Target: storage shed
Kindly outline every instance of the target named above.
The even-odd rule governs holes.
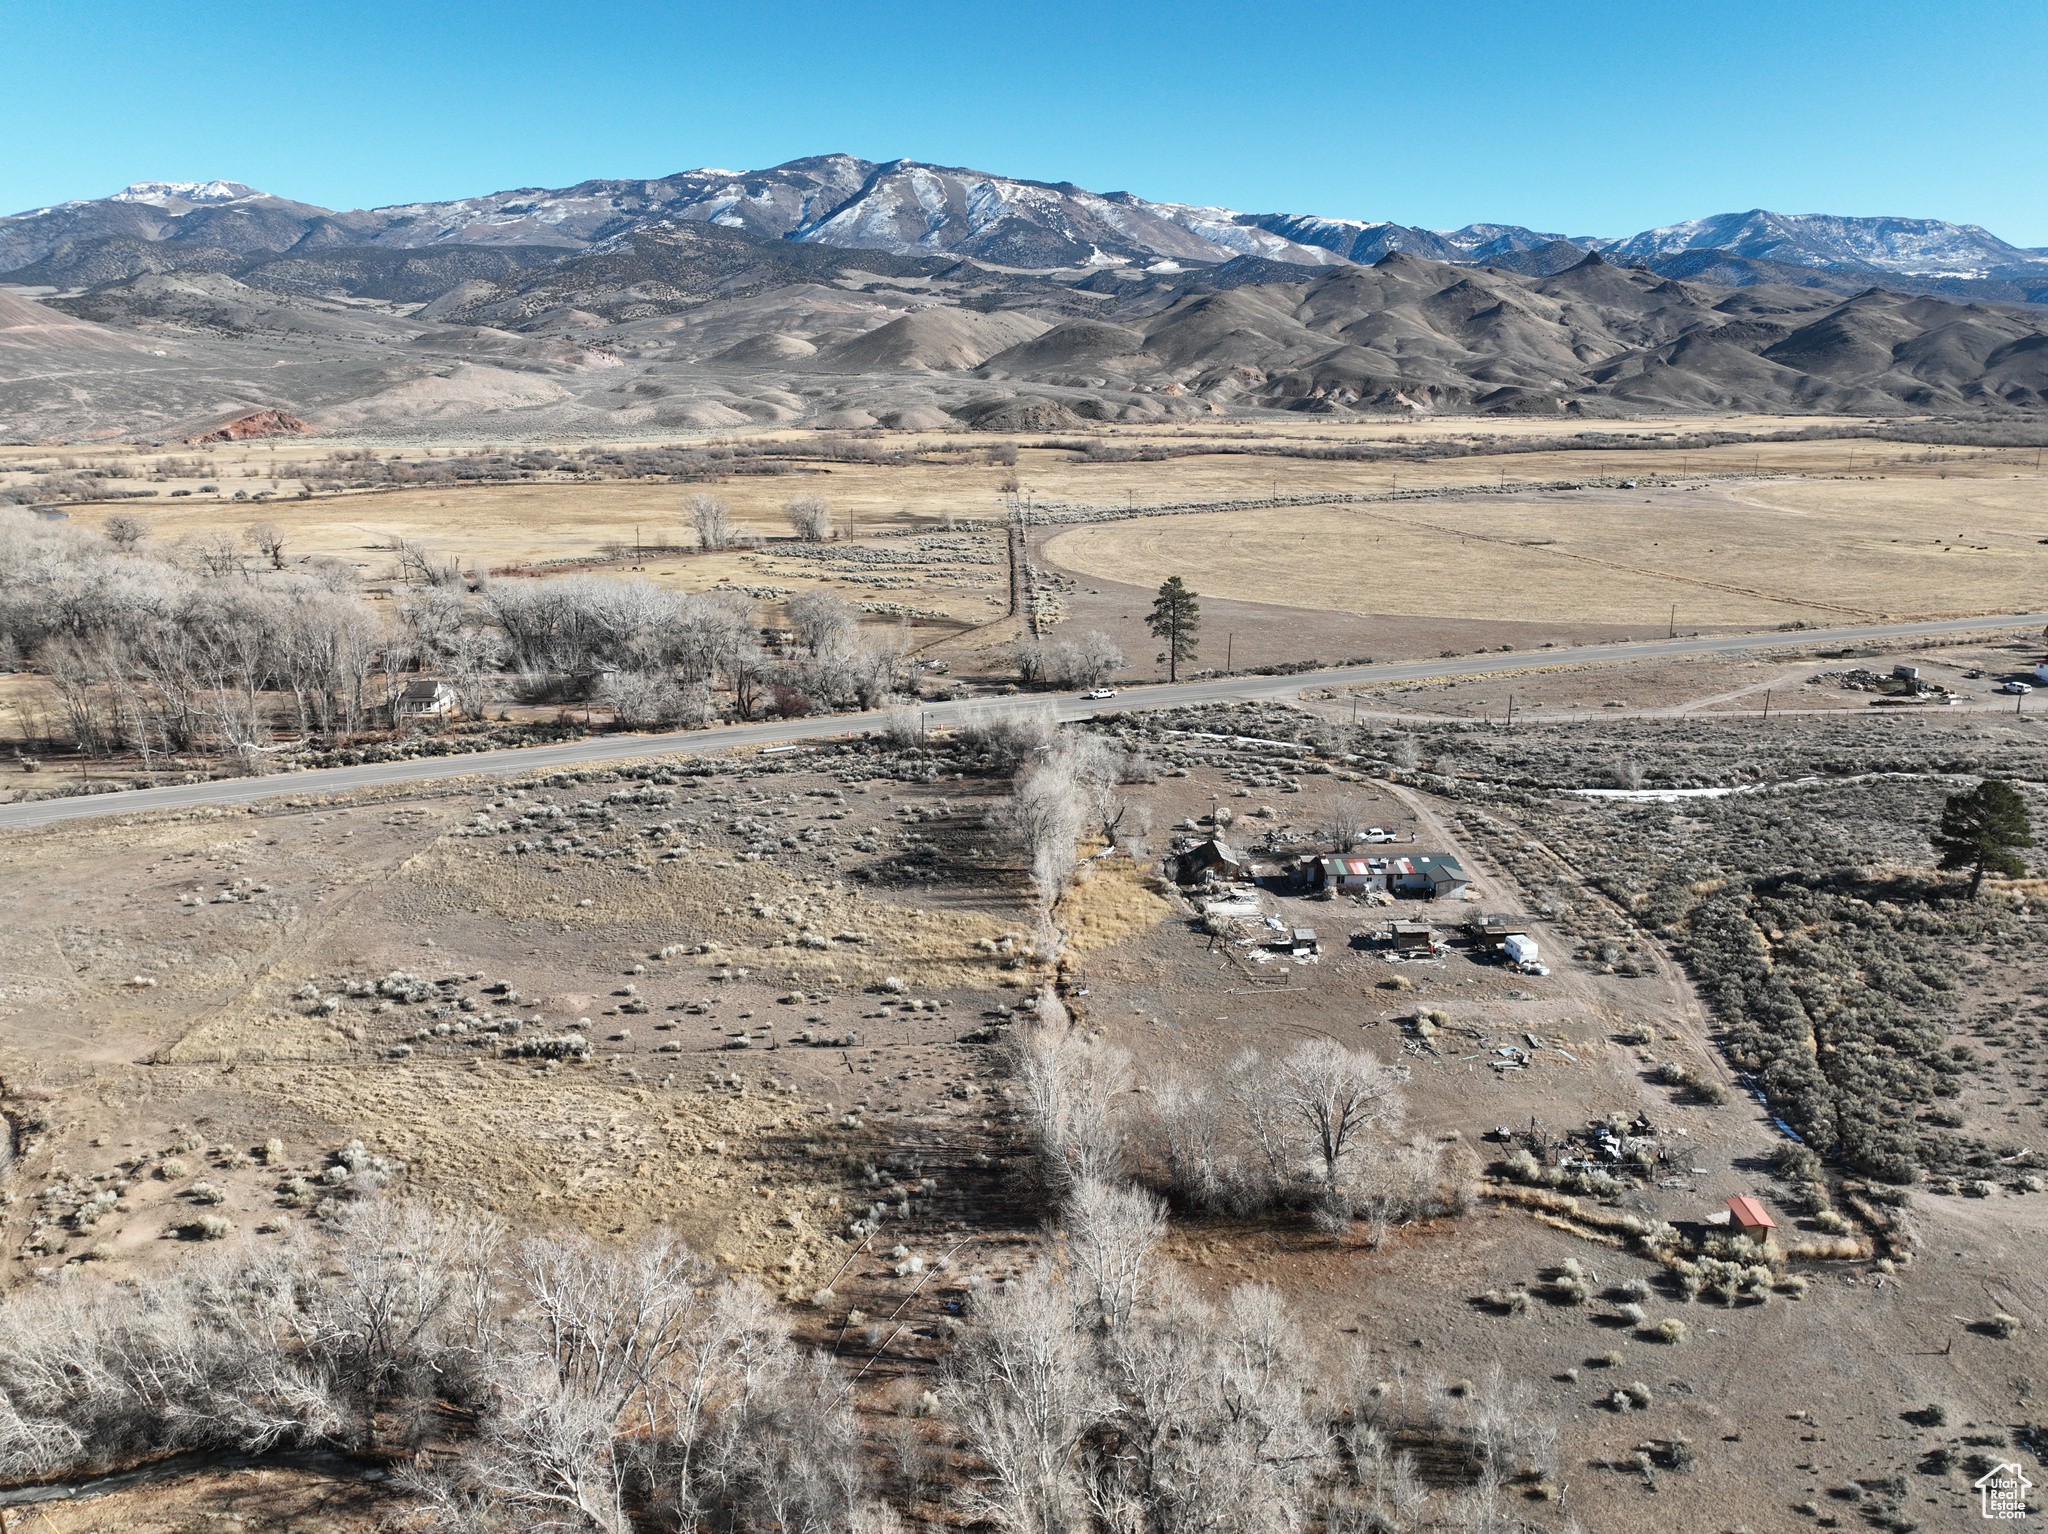
[[[1484,915],[1467,922],[1467,931],[1475,950],[1482,954],[1498,957],[1504,955],[1509,938],[1528,936],[1527,926],[1510,922],[1499,915]]]
[[[1427,923],[1403,922],[1390,923],[1389,932],[1394,950],[1398,953],[1426,953],[1434,951],[1436,943],[1436,933]]]
[[[1775,1222],[1756,1198],[1743,1195],[1729,1197],[1726,1201],[1731,1214],[1731,1222],[1748,1240],[1757,1245],[1764,1244],[1776,1228]]]
[[[1247,880],[1252,876],[1249,861],[1218,838],[1210,838],[1182,852],[1174,862],[1174,877],[1176,882],[1183,885],[1197,884],[1212,876],[1217,880],[1231,882]]]

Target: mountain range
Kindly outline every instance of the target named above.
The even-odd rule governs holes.
[[[597,180],[562,189],[527,188],[450,201],[338,212],[270,195],[236,182],[142,182],[106,198],[72,201],[0,219],[0,274],[58,261],[41,276],[65,272],[81,247],[108,240],[235,252],[300,252],[338,247],[536,246],[583,250],[639,228],[702,221],[771,238],[912,256],[951,254],[1022,269],[1222,262],[1244,255],[1307,265],[1372,262],[1393,251],[1477,265],[1561,245],[1635,265],[1706,251],[1780,266],[1956,280],[2008,279],[2048,287],[2048,248],[2017,248],[1976,226],[1921,219],[1791,215],[1755,210],[1687,221],[1618,239],[1548,233],[1511,225],[1477,224],[1450,231],[1300,214],[1255,214],[1175,203],[906,161],[879,163],[833,153],[744,173],[707,168],[641,181]]]
[[[1908,219],[1741,212],[1612,239],[1481,223],[1454,231],[1163,202],[919,163],[822,155],[744,174],[717,169],[367,210],[332,211],[228,182],[153,182],[0,220],[0,437],[146,436],[241,403],[285,406],[327,430],[503,434],[516,420],[538,432],[613,435],[767,422],[1040,425],[1276,409],[1537,411],[1602,416],[1636,409],[1910,411],[2048,406],[2048,251],[2015,247],[1974,226]]]

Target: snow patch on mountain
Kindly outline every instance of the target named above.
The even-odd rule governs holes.
[[[1982,277],[2006,268],[2040,263],[2038,254],[2011,245],[1978,226],[1926,219],[1777,213],[1758,209],[1686,221],[1640,233],[1614,246],[1608,254],[1619,261],[1645,261],[1690,250],[1718,249],[1737,256],[1816,268],[1844,267],[1901,274]]]
[[[173,201],[197,205],[220,204],[268,195],[242,183],[222,180],[201,181],[146,181],[133,183],[106,199],[111,202],[140,202],[162,207]]]

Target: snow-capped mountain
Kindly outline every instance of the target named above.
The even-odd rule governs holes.
[[[905,255],[956,254],[1005,265],[1035,267],[1118,264],[1161,259],[1212,263],[1247,254],[1314,265],[1332,264],[1332,255],[1259,230],[1231,209],[1148,202],[1124,191],[1100,195],[1066,183],[1043,183],[900,160],[875,167],[857,192],[825,217],[800,225],[790,238]]]
[[[162,207],[174,202],[196,205],[218,204],[263,197],[269,195],[238,182],[215,180],[206,182],[178,181],[148,181],[134,183],[104,200],[111,202],[140,202]]]
[[[1981,277],[2044,262],[2044,252],[2012,246],[1978,226],[1924,219],[1775,213],[1758,209],[1683,222],[1640,233],[1612,247],[1607,253],[1614,260],[1647,262],[1684,251],[1714,249],[1736,256],[1817,268],[1848,268],[1925,276]]]
[[[559,190],[525,188],[448,202],[396,205],[370,210],[365,216],[380,223],[368,243],[414,247],[441,244],[555,244],[584,248],[634,229],[666,221],[704,221],[778,238],[831,211],[857,193],[875,166],[852,156],[835,154],[799,159],[764,171],[738,172],[706,167],[653,180],[592,180]]]
[[[1614,241],[1483,222],[1452,231],[1293,213],[1252,214],[911,161],[876,162],[829,153],[746,173],[708,167],[651,180],[592,180],[563,189],[521,188],[468,198],[335,213],[226,181],[140,181],[109,197],[72,201],[0,219],[0,274],[37,266],[44,282],[70,286],[69,273],[136,274],[259,254],[358,248],[523,247],[585,252],[636,231],[706,222],[764,239],[888,252],[903,257],[966,257],[989,265],[1034,269],[1221,264],[1244,256],[1299,267],[1373,263],[1391,253],[1535,272],[1562,270],[1581,252],[1599,250],[1618,264],[1648,264],[1713,250],[1776,270],[1800,268],[1950,279],[1995,277],[2031,288],[2048,266],[2048,251],[2017,248],[1977,227],[1933,220],[1778,214],[1760,210],[1693,220]]]

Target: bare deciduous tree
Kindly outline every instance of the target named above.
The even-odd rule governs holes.
[[[1217,1208],[1225,1202],[1224,1131],[1218,1104],[1207,1087],[1172,1073],[1157,1080],[1149,1094],[1151,1109],[1159,1129],[1170,1191],[1200,1208]]]
[[[1069,1534],[1080,1525],[1085,1495],[1074,1452],[1093,1415],[1097,1393],[1067,1295],[1041,1267],[1006,1286],[1008,1293],[989,1304],[959,1357],[949,1397],[952,1413],[990,1473],[962,1488],[967,1511],[995,1519],[1015,1534]]]
[[[1119,832],[1127,820],[1135,822],[1148,820],[1147,807],[1135,803],[1122,789],[1132,779],[1133,755],[1119,743],[1097,734],[1079,734],[1064,740],[1062,758],[1086,807],[1087,822],[1109,848],[1117,845]]]
[[[196,537],[187,545],[191,556],[206,574],[217,577],[246,573],[241,549],[236,539],[226,532],[212,532]]]
[[[784,504],[784,513],[798,538],[806,542],[823,542],[829,540],[834,533],[830,506],[823,498],[815,495],[805,495],[793,498]]]
[[[1126,659],[1120,648],[1102,632],[1091,630],[1083,633],[1068,645],[1067,678],[1072,684],[1085,687],[1097,687],[1110,680],[1126,666]]]
[[[1406,1110],[1400,1088],[1407,1078],[1404,1070],[1387,1067],[1368,1051],[1348,1049],[1333,1039],[1319,1038],[1304,1042],[1281,1061],[1272,1078],[1274,1090],[1284,1110],[1300,1124],[1322,1164],[1326,1189],[1337,1190],[1345,1163],[1366,1136],[1397,1123]]]
[[[726,503],[711,494],[697,492],[685,498],[684,507],[695,531],[700,547],[708,551],[724,550],[731,545],[734,536]]]
[[[1166,1209],[1149,1192],[1088,1177],[1077,1180],[1065,1203],[1064,1221],[1080,1299],[1099,1329],[1115,1335],[1128,1327],[1146,1286],[1152,1252],[1166,1233]]]
[[[460,560],[458,556],[442,555],[404,538],[392,538],[389,546],[396,558],[398,578],[414,585],[426,587],[453,587],[462,583]]]
[[[1016,779],[1012,795],[998,810],[995,817],[1017,840],[1025,854],[1027,868],[1037,895],[1041,924],[1046,927],[1048,942],[1057,941],[1051,929],[1051,913],[1067,886],[1078,859],[1077,839],[1084,823],[1085,808],[1078,783],[1069,763],[1056,751],[1027,764]]]
[[[274,570],[284,570],[283,554],[286,538],[284,530],[274,523],[263,522],[250,525],[244,531],[244,536],[261,556],[269,559]]]
[[[1123,652],[1105,635],[1098,631],[1089,631],[1071,640],[1046,641],[1028,635],[1018,640],[1011,648],[1021,682],[1033,683],[1042,681],[1064,686],[1097,687],[1112,679],[1127,664]]]
[[[133,552],[150,535],[151,525],[147,519],[133,514],[116,513],[109,516],[103,525],[103,535],[115,548],[123,552]]]
[[[1037,1140],[1043,1173],[1051,1187],[1062,1190],[1086,1180],[1109,1181],[1119,1177],[1123,1168],[1123,1138],[1113,1112],[1113,1100],[1129,1088],[1129,1055],[1118,1048],[1094,1043],[1086,1034],[1057,1024],[1029,1028],[1018,1042],[1017,1071],[1027,1117]]]
[[[1019,681],[1029,685],[1036,682],[1044,676],[1046,668],[1046,648],[1042,641],[1033,635],[1025,634],[1014,642],[1010,650],[1017,668]]]
[[[811,656],[818,657],[836,649],[849,647],[856,629],[855,618],[850,604],[834,593],[814,590],[793,595],[786,604],[789,619],[799,641]]]

